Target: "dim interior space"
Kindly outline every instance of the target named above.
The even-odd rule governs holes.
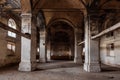
[[[34,80],[90,80],[96,79],[101,80],[105,80],[109,79],[118,80],[120,79],[119,74],[120,76],[120,0],[0,0],[0,80],[21,80],[25,79]],[[16,79],[12,78],[17,75]],[[20,79],[21,75],[24,77]],[[36,76],[35,78],[32,76]],[[26,76],[23,75],[28,75]]]

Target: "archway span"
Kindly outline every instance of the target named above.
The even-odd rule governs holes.
[[[49,54],[51,55],[51,59],[60,59],[60,60],[62,59],[73,60],[74,56],[74,43],[75,45],[74,40],[74,25],[68,21],[64,19],[58,19],[52,22],[47,26],[47,31],[46,29],[47,33],[47,40],[46,38],[47,42],[47,48],[48,46],[47,50],[50,50],[50,53],[46,53]]]
[[[70,20],[69,20],[65,18],[57,18],[53,20],[52,20],[48,23],[47,28],[48,28],[53,24],[59,22],[64,22],[71,26],[74,30],[75,26]]]

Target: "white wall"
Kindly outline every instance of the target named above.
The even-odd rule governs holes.
[[[108,65],[115,66],[120,66],[120,29],[115,31],[114,32],[114,36],[112,37],[106,38],[106,36],[104,36],[101,38],[100,45],[100,54],[101,62]],[[115,56],[108,56],[107,53],[107,44],[111,44],[112,42],[114,45],[114,50],[110,50],[113,51],[113,55]]]

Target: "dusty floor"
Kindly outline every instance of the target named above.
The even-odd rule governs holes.
[[[21,72],[17,71],[17,66],[6,68],[8,67],[2,68],[0,70],[0,80],[120,80],[120,69],[118,68],[114,68],[106,66],[103,66],[102,68],[102,72],[100,73],[89,73],[85,72],[82,68],[83,67],[70,61],[66,61],[62,62],[60,61],[54,62],[54,61],[51,63],[43,64],[39,64],[37,70],[32,72]]]

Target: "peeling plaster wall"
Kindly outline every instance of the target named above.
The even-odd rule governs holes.
[[[0,67],[12,64],[13,63],[18,63],[20,60],[20,55],[21,49],[20,51],[21,47],[20,42],[21,42],[20,38],[17,38],[19,37],[18,34],[16,39],[17,40],[13,40],[13,39],[8,37],[7,35],[8,33],[6,32],[8,31],[0,28]],[[8,55],[10,54],[7,48],[7,45],[8,41],[15,41],[16,46],[16,50],[14,54],[10,56]],[[7,26],[8,20],[9,19],[2,18],[1,17],[0,21],[6,24]]]
[[[105,37],[107,36],[103,36],[101,39],[100,44],[100,57],[101,55],[100,59],[101,57],[101,62],[108,65],[115,66],[120,66],[120,29],[119,29],[115,31],[114,32],[114,36],[107,38]],[[114,50],[111,50],[112,56],[109,56],[108,54],[107,45],[110,44],[113,43],[114,45]]]

